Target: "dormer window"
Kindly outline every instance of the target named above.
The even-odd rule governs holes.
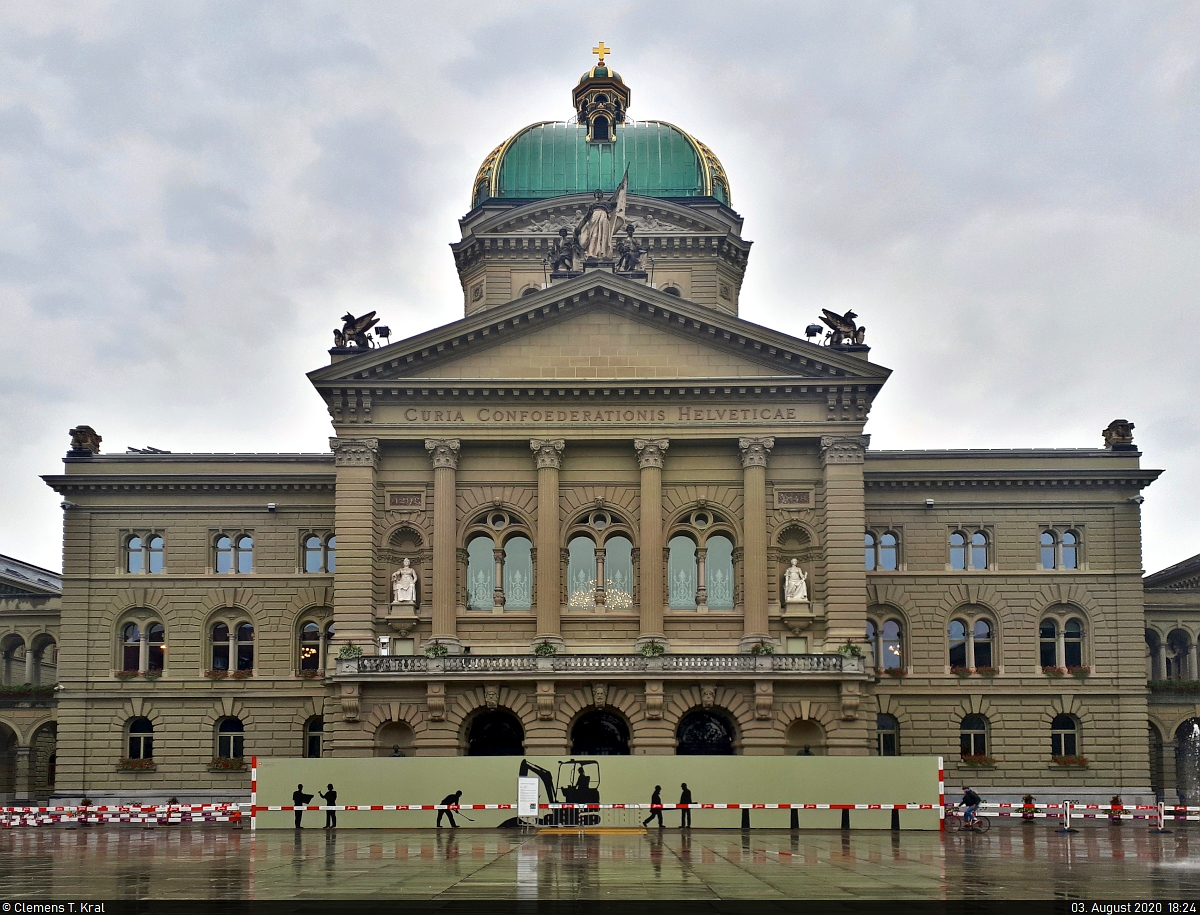
[[[595,142],[605,142],[610,140],[609,122],[607,118],[603,117],[597,117],[592,123],[592,140]]]

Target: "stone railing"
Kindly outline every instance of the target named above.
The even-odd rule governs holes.
[[[606,675],[674,676],[724,676],[776,674],[839,675],[864,675],[863,659],[833,654],[785,654],[763,655],[735,654],[668,654],[652,658],[637,654],[564,654],[551,656],[515,655],[451,655],[433,658],[418,656],[375,656],[337,661],[337,675],[344,677],[408,676],[464,678],[495,674],[512,676],[559,677]]]

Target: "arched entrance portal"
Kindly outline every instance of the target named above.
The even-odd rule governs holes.
[[[18,739],[16,733],[6,725],[0,724],[0,797],[9,802],[15,797],[17,777],[17,755]]]
[[[572,754],[587,756],[616,755],[629,755],[629,730],[623,719],[614,713],[606,711],[592,711],[581,716],[572,729]]]
[[[468,730],[466,756],[518,756],[523,754],[524,732],[520,721],[510,712],[499,710],[483,712],[473,719]]]
[[[1190,805],[1200,804],[1200,719],[1190,718],[1178,727],[1175,734],[1176,790],[1181,800]]]
[[[38,798],[49,798],[55,788],[56,744],[57,725],[53,722],[48,722],[37,729],[31,740],[31,759],[33,782],[32,787],[34,796]]]
[[[676,734],[677,742],[676,755],[733,755],[735,732],[733,724],[723,715],[715,711],[707,710],[695,710],[684,716],[679,723]]]

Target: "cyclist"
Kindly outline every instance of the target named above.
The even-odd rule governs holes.
[[[965,787],[962,799],[960,803],[964,810],[964,824],[969,827],[974,827],[976,824],[976,812],[982,801],[979,795],[970,787]]]

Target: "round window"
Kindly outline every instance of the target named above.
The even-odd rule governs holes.
[[[693,517],[693,525],[700,529],[706,528],[710,524],[711,518],[706,512],[698,512]]]
[[[598,530],[602,530],[608,526],[611,522],[610,516],[606,513],[602,512],[595,512],[591,517],[590,522],[592,527]]]
[[[508,516],[502,512],[494,512],[489,518],[489,524],[494,529],[499,530],[505,527],[508,523]]]

